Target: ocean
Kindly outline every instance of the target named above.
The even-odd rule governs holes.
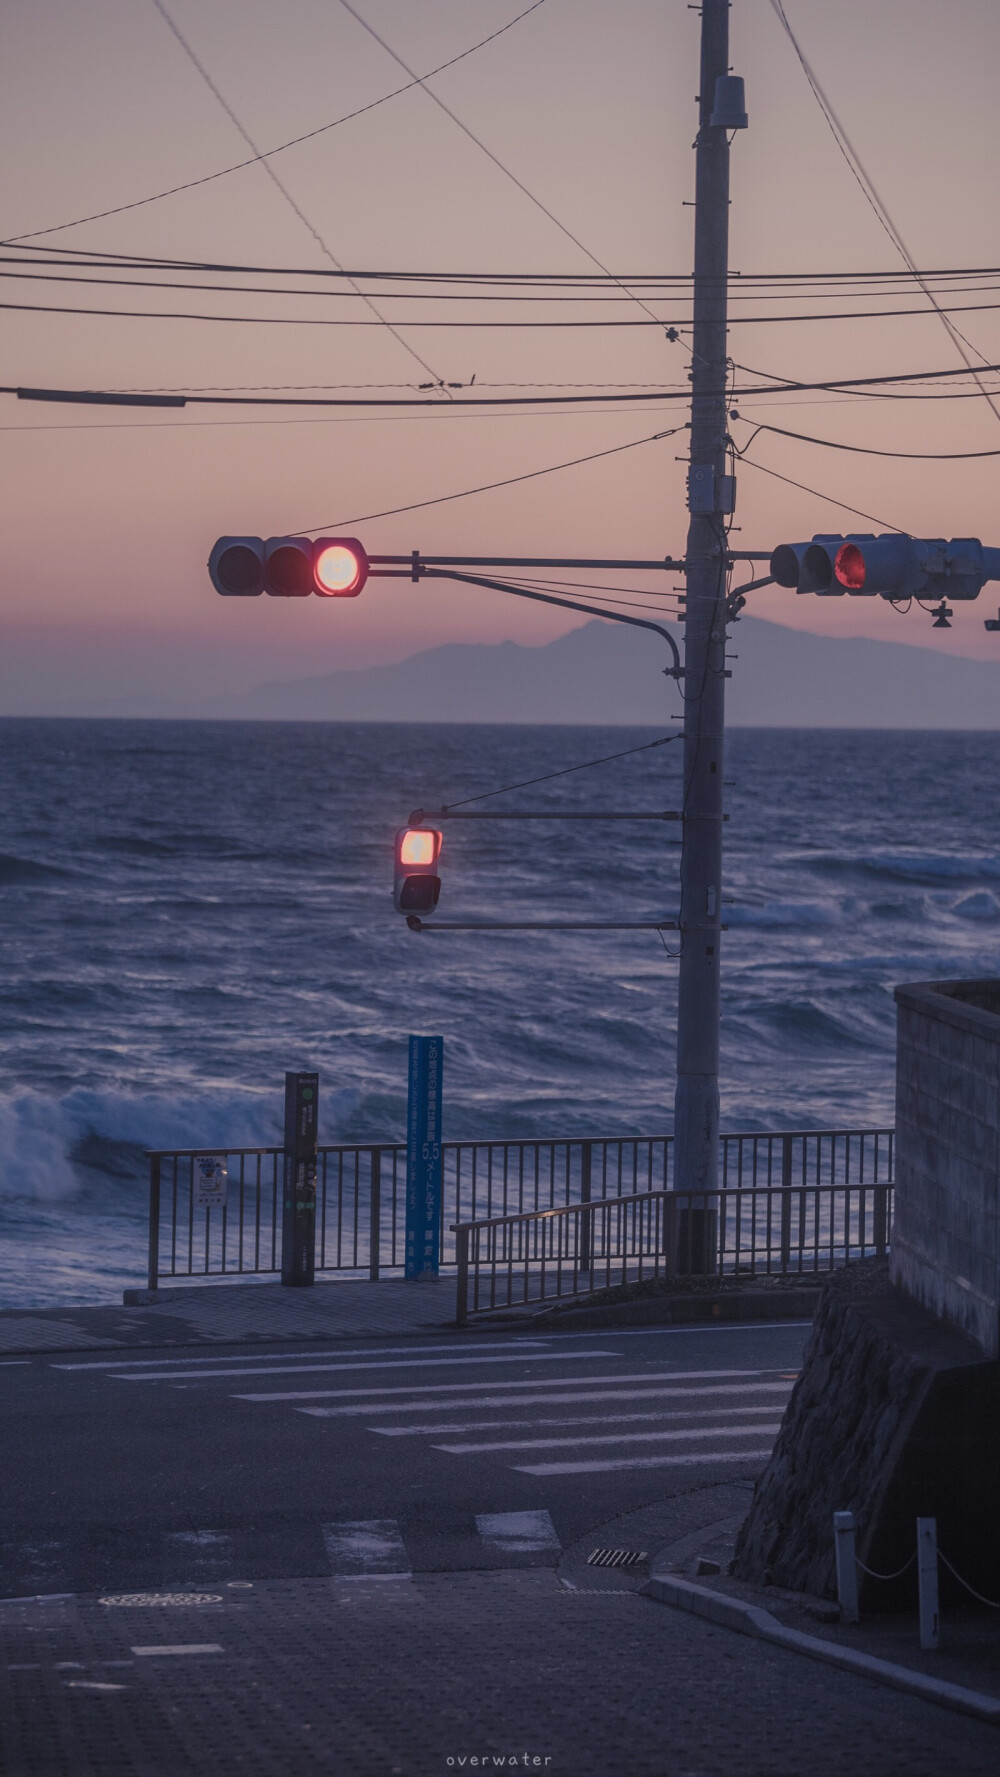
[[[497,810],[666,810],[679,806],[680,745],[647,746],[674,729],[5,719],[0,722],[0,929],[4,1039],[0,1051],[0,1306],[120,1300],[121,1287],[144,1281],[147,1147],[268,1143],[280,1139],[285,1069],[320,1071],[322,1140],[403,1138],[408,1034],[445,1036],[445,1137],[662,1134],[671,1128],[676,990],[675,933],[411,933],[391,905],[393,837],[410,814],[539,777],[547,781],[469,806]],[[896,982],[1000,972],[1000,841],[994,816],[1000,734],[742,729],[728,735],[722,1051],[722,1127],[739,1130],[891,1124]],[[668,822],[446,822],[439,919],[657,920],[677,912],[678,830]],[[635,748],[625,757],[559,777],[572,766]]]

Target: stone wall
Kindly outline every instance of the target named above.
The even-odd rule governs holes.
[[[1000,980],[923,982],[895,988],[898,1026],[895,1182],[891,1272],[894,1283],[969,1337],[991,1358],[1000,1355],[1000,1017]]]
[[[802,1367],[769,1463],[757,1486],[737,1546],[734,1571],[738,1577],[829,1598],[836,1597],[833,1519],[836,1510],[855,1513],[858,1558],[879,1574],[891,1574],[908,1563],[915,1545],[917,1515],[937,1518],[940,1546],[958,1570],[989,1597],[1000,1593],[1000,1524],[995,1506],[1000,1480],[1000,1365],[984,1359],[979,1349],[890,1285],[886,1261],[869,1260],[834,1275],[826,1287]],[[887,1582],[858,1575],[865,1610],[906,1608],[916,1599],[912,1562],[898,1581]],[[951,1602],[956,1585],[942,1568],[942,1599]]]

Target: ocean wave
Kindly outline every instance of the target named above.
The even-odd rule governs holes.
[[[968,895],[954,905],[951,910],[954,915],[964,919],[983,922],[991,922],[1000,919],[1000,903],[995,895],[985,889]]]
[[[283,1105],[279,1092],[240,1088],[148,1094],[101,1092],[79,1087],[56,1099],[27,1088],[0,1097],[0,1197],[52,1204],[78,1197],[86,1191],[99,1196],[125,1181],[135,1185],[146,1175],[146,1150],[205,1146],[208,1151],[224,1152],[229,1147],[274,1146],[282,1141]],[[334,1140],[355,1111],[358,1093],[350,1088],[325,1093],[321,1101],[321,1139]]]
[[[795,854],[789,861],[833,876],[857,875],[901,881],[926,886],[1000,879],[1000,856],[993,854],[945,853],[902,848],[852,854],[848,851]]]
[[[35,860],[8,854],[0,854],[0,886],[7,884],[32,883],[69,877],[72,873],[56,866],[41,864]]]
[[[843,924],[845,917],[845,909],[833,903],[809,902],[774,902],[762,906],[738,905],[726,909],[726,921],[731,927],[788,928],[829,927]]]

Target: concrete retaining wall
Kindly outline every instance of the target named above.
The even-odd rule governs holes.
[[[898,1011],[895,1187],[891,1272],[893,1282],[975,1342],[991,1358],[1000,1353],[1000,979],[916,983],[895,988]]]

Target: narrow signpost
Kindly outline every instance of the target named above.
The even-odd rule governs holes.
[[[282,1258],[281,1280],[283,1285],[304,1286],[314,1284],[316,1211],[318,1113],[318,1074],[313,1072],[286,1072],[283,1175]]]
[[[443,1037],[409,1036],[409,1065],[407,1135],[407,1169],[404,1270],[406,1278],[436,1277],[439,1273],[442,1200],[443,1149],[441,1135],[442,1109]]]

